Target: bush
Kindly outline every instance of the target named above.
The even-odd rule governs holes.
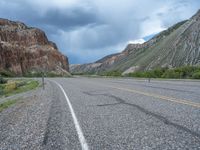
[[[43,73],[39,72],[28,72],[23,75],[25,77],[42,77],[43,75]]]
[[[109,76],[120,77],[122,74],[122,72],[117,70],[112,71],[106,72],[101,75],[105,76]]]
[[[44,77],[42,76],[47,77],[63,77],[66,76],[64,77],[69,76],[69,75],[64,74],[60,74],[53,72],[45,72],[47,73],[39,72],[26,72],[28,73],[24,74],[24,77]]]
[[[153,72],[153,76],[151,77],[156,78],[162,78],[162,76],[168,68],[163,68],[159,69],[156,69],[151,72]]]
[[[146,71],[139,71],[127,74],[126,76],[135,77],[151,78],[161,78],[164,73],[167,69],[168,68],[158,68],[158,69]]]
[[[9,93],[17,89],[17,87],[16,82],[9,82],[11,83],[7,83],[5,86],[5,90],[4,88],[5,92],[5,93]]]
[[[200,79],[200,71],[198,72],[193,73],[192,78],[195,79]]]
[[[17,88],[23,86],[27,84],[25,81],[19,81],[21,82],[17,82],[16,85]]]
[[[0,95],[3,95],[4,93],[4,86],[2,85],[0,85]]]
[[[48,74],[47,72],[45,76],[50,77],[62,77],[62,75],[61,74],[57,74],[53,72],[48,72]]]
[[[2,77],[0,77],[0,84],[4,84],[7,83],[7,80]]]
[[[135,73],[130,73],[125,76],[134,77],[144,77],[144,76],[142,72],[133,72]]]
[[[187,78],[200,79],[200,67],[196,66],[185,66],[183,67],[182,67],[171,69],[164,68],[158,69],[147,71],[140,71],[132,73],[130,73],[127,75],[125,76],[136,77],[153,78],[183,78],[183,79]]]
[[[176,71],[177,70],[169,69],[171,70],[167,70],[162,76],[162,78],[180,78],[181,76],[180,72]]]
[[[1,70],[0,73],[1,76],[6,77],[14,77],[15,75],[11,72],[9,71]]]
[[[174,69],[175,71],[175,72],[179,73],[179,77],[182,78],[191,78],[193,73],[194,73],[195,70],[198,70],[198,67],[189,66],[185,66],[183,67],[182,67]]]

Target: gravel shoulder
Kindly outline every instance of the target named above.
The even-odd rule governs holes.
[[[17,100],[16,104],[4,110],[0,114],[0,150],[48,150],[53,150],[76,149],[80,149],[80,146],[71,115],[68,109],[68,107],[62,93],[55,84],[47,80],[46,81],[45,91],[41,87],[36,90],[30,91],[17,96],[11,98],[16,98]]]
[[[52,101],[43,97],[47,97],[49,93],[51,93],[52,92],[46,90],[44,91],[40,88],[38,89],[28,93],[28,95],[26,95],[26,94],[21,97],[17,97],[17,100],[18,99],[16,104],[1,112],[0,119],[0,128],[1,132],[0,139],[0,148],[1,150],[22,149],[41,149],[41,144],[43,140],[43,136],[46,129],[46,121],[48,118],[48,113],[50,106],[50,102]]]

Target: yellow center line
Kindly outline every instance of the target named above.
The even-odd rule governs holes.
[[[195,107],[200,108],[200,103],[192,102],[190,101],[192,100],[177,99],[177,98],[165,96],[156,94],[150,93],[145,92],[132,89],[124,88],[117,87],[113,86],[106,86],[108,87],[124,91],[126,91],[139,94],[142,95],[148,96],[160,99],[169,101],[181,104],[188,105]]]
[[[200,108],[200,103],[192,102],[191,100],[181,99],[176,98],[172,97],[165,96],[157,94],[149,93],[133,89],[125,88],[114,86],[109,86],[99,83],[101,84],[97,84],[104,87],[107,87],[120,90],[129,92],[136,93],[141,95],[150,96],[148,97],[158,98],[158,99],[172,102],[176,103],[181,104],[192,106],[198,108]],[[89,83],[93,84],[95,83],[91,82]],[[95,84],[96,86],[96,83]]]

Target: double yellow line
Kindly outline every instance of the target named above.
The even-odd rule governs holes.
[[[179,99],[171,97],[161,95],[149,93],[145,92],[132,89],[124,88],[117,87],[113,86],[106,86],[114,89],[116,89],[129,92],[136,93],[142,95],[148,96],[156,98],[163,100],[169,101],[177,103],[191,106],[195,107],[200,108],[200,103],[193,102],[190,100]]]
[[[192,106],[196,108],[200,108],[200,103],[192,102],[191,100],[181,99],[176,98],[172,97],[165,96],[157,94],[149,93],[133,89],[126,88],[122,87],[113,86],[109,86],[101,84],[98,83],[98,85],[105,87],[111,88],[123,91],[125,91],[138,94],[147,96],[159,99],[159,100],[163,100],[172,102],[176,103],[181,104]],[[96,85],[96,83],[90,82],[91,83],[95,85]]]

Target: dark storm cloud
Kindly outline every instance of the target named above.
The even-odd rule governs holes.
[[[77,8],[69,11],[66,11],[62,12],[56,9],[57,10],[48,10],[45,15],[45,16],[39,19],[43,24],[49,24],[65,30],[65,31],[69,29],[78,27],[87,25],[93,23],[98,23],[97,16],[96,16],[90,12],[87,12],[83,10]]]
[[[22,21],[28,25],[40,28],[46,32],[50,40],[55,41],[62,52],[69,56],[70,62],[75,63],[91,62],[105,55],[123,50],[128,42],[143,41],[143,38],[150,35],[153,35],[177,22],[191,17],[200,7],[200,1],[196,0],[120,0],[111,0],[107,1],[103,0],[31,0],[15,0],[11,1],[5,0],[0,0],[0,17],[9,19]]]
[[[50,8],[44,12],[42,14],[38,7],[38,9],[32,6],[32,4],[27,1],[22,1],[20,0],[12,2],[8,2],[8,3],[4,0],[0,2],[0,8],[1,16],[4,17],[16,20],[20,20],[32,25],[47,27],[54,29],[62,29],[66,31],[72,29],[90,24],[92,24],[96,23],[100,24],[100,21],[98,20],[98,16],[95,14],[93,9],[91,9],[87,10],[81,7],[74,7],[61,10],[58,8]]]

